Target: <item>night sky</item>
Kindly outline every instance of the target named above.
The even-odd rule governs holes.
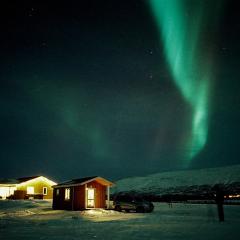
[[[97,0],[69,1],[7,1],[1,5],[0,72],[0,122],[1,144],[0,159],[1,163],[0,177],[18,177],[36,175],[44,175],[56,180],[65,180],[80,177],[98,175],[115,180],[123,177],[142,175],[171,170],[212,167],[239,164],[240,148],[240,73],[240,19],[236,1],[206,0],[120,0]]]

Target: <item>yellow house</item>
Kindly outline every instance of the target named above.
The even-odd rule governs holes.
[[[15,179],[7,180],[0,180],[0,198],[5,199],[8,197],[15,199],[27,199],[31,198],[38,199],[52,199],[53,197],[53,191],[52,186],[58,184],[43,176],[33,176],[31,177],[27,177]]]

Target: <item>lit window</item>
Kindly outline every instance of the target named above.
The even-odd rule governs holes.
[[[27,189],[27,194],[34,194],[34,187],[32,186],[28,186]]]
[[[60,192],[59,189],[56,189],[56,195],[58,196]]]
[[[65,191],[65,200],[70,200],[70,188],[66,188]]]
[[[43,187],[43,195],[47,195],[47,187]]]

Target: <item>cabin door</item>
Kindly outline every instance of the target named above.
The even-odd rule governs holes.
[[[94,208],[95,206],[95,192],[94,188],[87,188],[87,200],[86,198],[87,202],[87,208]]]

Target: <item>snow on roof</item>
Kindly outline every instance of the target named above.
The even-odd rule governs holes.
[[[43,176],[31,176],[29,177],[25,177],[14,179],[0,179],[0,184],[4,185],[11,184],[21,184],[34,179],[42,177]],[[53,182],[50,180],[46,178],[48,180],[52,182],[52,184],[55,184],[55,182]]]
[[[82,185],[92,181],[95,180],[99,182],[104,185],[111,185],[109,186],[113,185],[113,183],[101,177],[97,176],[90,176],[92,177],[87,177],[75,179],[58,184],[52,187],[60,187],[73,186]]]
[[[94,176],[90,177],[87,177],[75,179],[67,181],[57,184],[57,186],[66,185],[76,184],[85,182],[92,179],[96,178],[98,176]]]

